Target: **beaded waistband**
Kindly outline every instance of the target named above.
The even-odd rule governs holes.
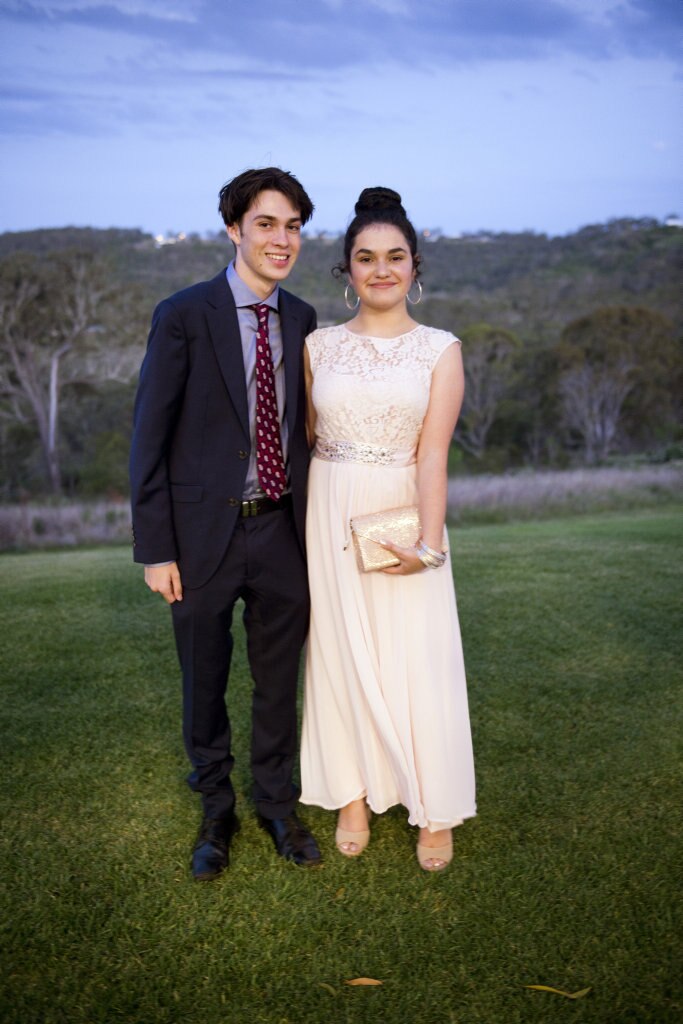
[[[414,453],[401,448],[343,441],[335,442],[318,438],[316,442],[315,456],[325,461],[338,462],[353,462],[380,465],[395,465],[404,466],[414,462]]]

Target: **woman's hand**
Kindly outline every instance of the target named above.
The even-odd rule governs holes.
[[[400,564],[388,567],[380,571],[387,574],[402,575],[411,575],[422,571],[426,568],[418,556],[415,547],[401,547],[389,541],[383,541],[382,546],[393,553],[396,557],[400,559]]]

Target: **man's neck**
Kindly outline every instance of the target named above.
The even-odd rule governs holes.
[[[278,286],[278,284],[267,281],[250,272],[249,268],[242,262],[238,262],[237,257],[233,262],[234,269],[237,275],[250,289],[259,299],[264,300],[270,297]]]

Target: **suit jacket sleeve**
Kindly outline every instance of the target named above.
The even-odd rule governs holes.
[[[174,532],[169,481],[168,456],[182,401],[188,373],[188,351],[187,340],[181,317],[172,302],[164,299],[154,311],[146,354],[142,364],[135,405],[130,467],[134,560],[147,564],[178,560],[178,549]]]

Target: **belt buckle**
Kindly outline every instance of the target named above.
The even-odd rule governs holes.
[[[258,515],[259,507],[258,509],[259,503],[258,499],[250,499],[246,500],[243,500],[241,504],[242,508],[242,517],[252,517]]]

